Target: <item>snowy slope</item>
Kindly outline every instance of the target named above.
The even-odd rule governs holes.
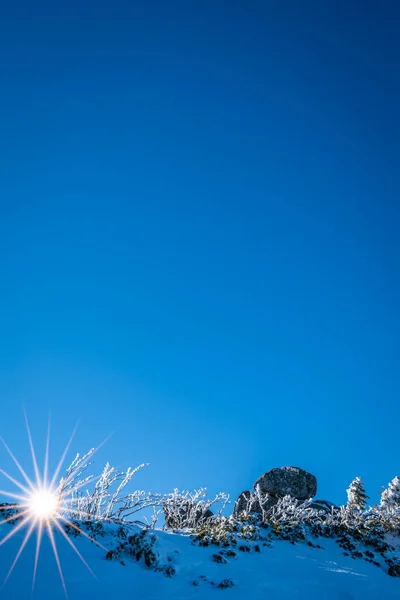
[[[72,540],[96,575],[95,579],[60,534],[56,534],[57,546],[70,600],[133,598],[137,600],[158,600],[164,598],[173,598],[177,600],[208,600],[221,596],[233,600],[250,598],[255,600],[296,598],[300,599],[353,600],[400,599],[400,578],[389,577],[383,570],[363,560],[355,560],[345,556],[333,540],[319,541],[325,549],[315,549],[303,544],[292,545],[284,541],[275,541],[272,548],[261,546],[261,553],[254,552],[254,543],[250,553],[237,552],[237,557],[228,559],[227,564],[218,564],[212,560],[212,555],[219,552],[219,548],[195,546],[187,536],[156,531],[155,550],[159,556],[160,563],[174,566],[176,573],[170,579],[162,573],[150,570],[142,564],[123,557],[124,566],[117,560],[105,560],[105,551],[81,536]],[[31,588],[36,539],[34,535],[29,541],[8,581],[0,593],[1,600],[19,600],[33,598],[44,600],[57,600],[65,597],[51,546],[45,537],[42,543],[35,589],[32,597]],[[0,583],[4,580],[24,537],[24,531],[20,531],[0,548]],[[111,549],[117,544],[111,528],[101,540],[103,545]],[[217,584],[230,577],[236,585],[229,589],[218,589]],[[0,538],[12,529],[7,523],[0,528]]]

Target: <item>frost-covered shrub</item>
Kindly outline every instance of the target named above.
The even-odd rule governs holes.
[[[91,484],[94,480],[93,475],[83,476],[89,466],[94,463],[90,459],[94,451],[92,448],[88,453],[81,457],[78,453],[74,460],[68,468],[65,475],[61,480],[58,487],[58,492],[62,509],[69,520],[74,519],[81,521],[95,521],[106,520],[118,522],[123,522],[131,519],[133,515],[146,509],[153,509],[153,517],[150,525],[154,527],[160,514],[157,508],[162,506],[168,495],[149,493],[139,490],[126,494],[125,489],[135,474],[147,464],[142,464],[134,469],[130,468],[125,472],[118,471],[107,462],[92,491],[86,490],[82,493],[82,488]]]
[[[312,499],[302,502],[288,495],[287,495],[277,501],[274,506],[270,508],[266,516],[265,521],[275,523],[284,523],[286,522],[291,523],[295,522],[300,523],[311,520],[318,517],[319,513],[316,509],[312,508]]]
[[[264,519],[271,508],[277,501],[276,497],[271,494],[262,492],[259,484],[256,484],[255,490],[242,492],[234,505],[233,515],[238,518],[243,513],[247,515],[252,514],[262,515]]]
[[[207,498],[206,488],[201,488],[193,492],[185,491],[181,492],[177,489],[165,498],[162,506],[164,513],[166,527],[179,530],[193,530],[213,519],[221,515],[229,500],[229,496],[223,493],[217,494],[213,499]],[[216,515],[210,510],[215,508],[218,507]]]
[[[166,526],[170,528],[192,530],[214,516],[213,512],[217,507],[216,516],[221,515],[229,500],[229,496],[221,492],[212,499],[207,498],[206,489],[202,488],[193,492],[175,490],[168,494],[161,494],[136,490],[125,494],[125,489],[135,474],[146,465],[142,464],[134,469],[130,468],[125,472],[121,472],[107,463],[103,471],[93,487],[94,479],[92,474],[86,474],[89,467],[93,464],[92,457],[94,449],[82,456],[77,454],[61,480],[57,488],[62,513],[70,521],[99,521],[104,520],[116,522],[135,522],[154,529],[160,516],[164,514]],[[152,510],[152,516],[145,515],[142,521],[133,521],[132,517],[137,513]],[[87,487],[92,487],[91,492]]]
[[[211,519],[197,528],[193,533],[193,541],[201,546],[206,546],[213,545],[228,548],[237,547],[239,543],[244,540],[249,541],[254,541],[267,538],[266,532],[261,529],[260,525],[261,521],[257,516],[251,515],[245,516],[240,514],[240,518],[219,516]]]

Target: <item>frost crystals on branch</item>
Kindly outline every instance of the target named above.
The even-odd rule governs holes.
[[[73,461],[67,469],[64,477],[60,481],[57,490],[57,492],[61,502],[68,496],[73,497],[78,491],[82,487],[92,481],[94,476],[91,474],[85,478],[81,478],[82,474],[94,463],[89,459],[96,450],[92,447],[86,454],[81,457],[79,453],[77,453]]]

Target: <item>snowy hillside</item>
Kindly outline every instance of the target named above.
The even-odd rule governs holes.
[[[222,596],[232,599],[275,599],[298,598],[310,600],[319,599],[360,599],[367,600],[400,598],[400,578],[389,577],[384,570],[362,559],[355,560],[345,555],[333,539],[318,540],[323,549],[309,547],[306,542],[294,545],[286,541],[274,541],[271,548],[262,544],[248,541],[245,545],[250,551],[241,551],[236,548],[234,556],[215,546],[201,547],[187,535],[157,531],[146,534],[155,537],[153,548],[161,571],[157,572],[146,566],[143,557],[137,562],[134,558],[124,555],[115,560],[106,560],[106,551],[80,535],[71,538],[97,579],[93,577],[69,544],[58,532],[55,536],[69,600],[131,598],[147,600],[158,600],[162,598],[210,600]],[[41,546],[37,576],[33,597],[31,591],[36,541],[33,535],[20,557],[13,572],[0,594],[0,598],[6,600],[19,600],[33,598],[44,600],[57,600],[65,597],[51,545],[45,535]],[[0,548],[0,579],[4,580],[25,535],[22,529]],[[120,543],[119,526],[107,525],[103,536],[98,539],[105,548],[112,550]],[[7,524],[1,527],[1,535],[5,536],[15,526]],[[225,580],[231,580],[234,585],[227,590],[218,586]],[[126,529],[130,535],[140,532],[140,528],[132,526]],[[216,562],[215,555],[222,557],[222,563]]]
[[[32,483],[17,462],[24,484],[0,469],[0,473],[19,490],[0,493],[14,501],[0,504],[0,582],[5,581],[0,593],[0,600],[21,600],[31,598],[45,600],[94,598],[101,600],[132,598],[139,600],[158,600],[162,598],[210,600],[221,594],[230,599],[297,598],[311,600],[360,599],[367,600],[400,598],[400,479],[396,476],[382,493],[380,504],[367,507],[367,496],[361,478],[355,478],[348,488],[348,504],[340,507],[316,498],[317,478],[298,467],[273,468],[256,481],[252,490],[243,490],[229,515],[228,496],[223,493],[208,499],[205,489],[159,494],[137,490],[127,493],[125,489],[141,466],[121,472],[107,464],[97,481],[88,472],[94,449],[85,455],[77,455],[57,484],[58,471],[50,482],[46,470]]]

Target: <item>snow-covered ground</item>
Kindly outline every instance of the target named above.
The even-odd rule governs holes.
[[[157,540],[153,548],[159,555],[161,564],[174,566],[176,574],[169,578],[162,573],[152,571],[134,560],[123,557],[124,566],[117,560],[106,560],[105,551],[81,536],[72,539],[96,576],[95,580],[60,533],[55,535],[69,600],[95,599],[100,600],[128,599],[143,600],[157,600],[168,598],[179,600],[209,600],[222,596],[228,599],[254,600],[294,598],[312,600],[349,600],[356,599],[371,600],[400,599],[400,578],[393,578],[381,569],[361,559],[357,560],[344,556],[334,540],[317,540],[325,549],[315,549],[303,544],[292,545],[284,541],[276,541],[271,548],[260,545],[261,552],[255,552],[253,543],[251,553],[238,552],[236,557],[227,559],[227,564],[218,564],[211,559],[220,549],[213,546],[204,548],[194,544],[188,536],[156,531]],[[6,600],[19,600],[33,598],[44,600],[57,600],[65,597],[53,552],[47,537],[42,541],[35,589],[32,597],[32,579],[36,541],[34,534],[26,546],[12,574],[0,593],[0,598]],[[0,583],[4,580],[24,537],[22,529],[0,548]],[[98,539],[108,548],[114,548],[117,540],[110,534]],[[218,588],[218,584],[225,579],[232,579],[236,586],[229,589]],[[5,536],[13,527],[6,523],[0,527],[0,537]]]

